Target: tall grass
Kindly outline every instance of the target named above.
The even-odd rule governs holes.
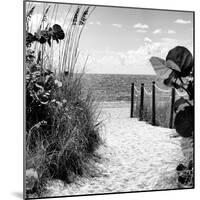
[[[100,127],[98,121],[98,114],[93,93],[82,94],[82,77],[85,73],[76,73],[76,65],[79,54],[78,48],[81,34],[88,18],[94,8],[79,6],[69,6],[63,23],[65,34],[65,39],[57,43],[52,39],[46,43],[42,44],[38,42],[33,43],[27,47],[26,74],[26,166],[26,188],[27,198],[30,194],[40,198],[47,182],[53,178],[60,179],[67,183],[74,182],[77,176],[85,176],[87,177],[94,176],[98,170],[95,166],[95,162],[99,161],[99,155],[95,152],[102,142],[99,133]],[[56,17],[59,11],[59,6],[54,4],[50,5],[43,3],[43,13],[36,33],[41,34],[42,30],[47,30],[52,24],[56,22]],[[31,20],[36,8],[34,4],[27,3],[27,12],[26,31],[31,33]],[[30,53],[31,49],[35,51]]]

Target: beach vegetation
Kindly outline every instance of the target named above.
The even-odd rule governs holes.
[[[186,48],[182,46],[177,46],[169,51],[167,55],[165,60],[159,58],[153,57],[150,60],[154,68],[158,75],[164,77],[163,83],[168,87],[173,87],[177,90],[182,90],[187,93],[187,97],[181,97],[177,99],[173,107],[175,113],[174,126],[178,134],[184,138],[188,138],[188,144],[190,139],[194,140],[193,139],[194,133],[194,62],[193,57],[190,51]],[[193,153],[188,158],[189,161],[185,165],[181,163],[176,167],[177,173],[177,180],[179,187],[184,188],[193,187],[194,181],[194,170]],[[193,146],[188,149],[193,149]]]
[[[82,78],[84,75],[84,70],[80,73],[76,73],[76,63],[78,58],[79,52],[78,48],[81,35],[87,19],[93,10],[93,7],[83,6],[77,6],[74,10],[70,5],[66,15],[70,15],[68,22],[63,25],[55,23],[52,24],[48,22],[53,20],[58,13],[58,8],[55,4],[50,5],[44,4],[44,11],[40,23],[36,32],[32,32],[31,26],[31,22],[36,6],[32,3],[28,3],[26,13],[26,29],[25,44],[26,48],[25,59],[25,99],[26,119],[25,124],[26,128],[25,133],[25,138],[26,144],[25,148],[26,156],[26,197],[41,197],[46,185],[49,180],[55,179],[59,179],[67,183],[75,182],[76,178],[80,176],[88,177],[95,176],[97,171],[95,163],[101,160],[96,151],[102,143],[100,135],[100,124],[98,121],[97,105],[94,103],[95,99],[93,94],[89,91],[83,94],[82,91]],[[51,18],[47,18],[51,8],[53,10]],[[57,64],[54,62],[57,58]],[[58,56],[54,55],[59,52]]]

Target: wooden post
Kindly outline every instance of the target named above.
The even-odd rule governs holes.
[[[173,128],[173,115],[174,109],[175,95],[175,88],[172,88],[171,97],[171,108],[170,117],[169,128]]]
[[[143,121],[141,120],[143,120],[143,116],[144,102],[144,83],[141,84],[141,89],[140,102],[139,118],[139,120]]]
[[[133,118],[134,108],[134,83],[132,83],[131,88],[131,106],[130,117]]]
[[[156,124],[156,117],[155,102],[155,81],[153,81],[152,84],[152,125],[155,126]]]

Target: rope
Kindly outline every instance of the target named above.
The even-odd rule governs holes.
[[[155,88],[162,92],[168,93],[172,91],[170,89],[168,90],[163,89],[159,88],[155,83]],[[183,93],[179,92],[176,88],[175,90],[176,92],[179,97],[183,97],[188,95],[187,94],[186,92]],[[147,95],[151,96],[149,95],[152,95],[152,91],[150,92],[147,91],[145,87],[144,86],[144,91]],[[140,92],[135,85],[134,88],[136,92],[136,93],[140,93]]]
[[[138,87],[134,86],[135,91],[138,93],[140,93],[140,91],[136,88]]]
[[[152,94],[152,91],[150,92],[147,91],[145,87],[144,89],[145,93],[149,96],[153,95]]]
[[[175,90],[176,92],[179,97],[183,97],[188,95],[187,94],[186,92],[184,93],[179,92],[176,88]]]
[[[155,86],[159,91],[167,93],[172,91],[170,90],[166,90],[159,88],[155,83]]]

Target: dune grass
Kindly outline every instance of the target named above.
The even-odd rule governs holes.
[[[54,30],[48,31],[52,25],[46,22],[52,21],[56,22],[56,16],[59,9],[57,5],[51,5],[43,4],[43,14],[36,34],[31,33],[31,19],[36,8],[32,2],[27,5],[26,22],[26,47],[26,63],[25,61],[26,72],[26,145],[25,149],[26,153],[26,197],[34,196],[35,197],[42,197],[46,184],[49,180],[56,179],[62,180],[66,183],[74,182],[78,176],[83,176],[88,177],[93,176],[97,173],[98,169],[96,169],[95,164],[100,158],[96,151],[102,141],[99,133],[100,127],[98,120],[97,104],[94,104],[94,95],[90,92],[82,94],[82,78],[84,75],[84,70],[80,73],[76,73],[76,65],[79,54],[78,48],[81,35],[87,19],[93,10],[93,8],[87,7],[69,6],[65,19],[68,18],[67,23],[63,22],[65,33],[65,37],[62,41],[62,27],[54,26]],[[49,37],[48,41],[45,37]],[[47,34],[52,34],[52,37]]]

